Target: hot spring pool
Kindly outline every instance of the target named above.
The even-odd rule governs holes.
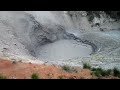
[[[44,45],[38,48],[36,52],[39,58],[46,61],[53,60],[66,60],[79,57],[85,57],[90,56],[91,52],[92,54],[92,49],[90,45],[87,45],[80,42],[78,42],[74,40],[58,40],[60,41],[56,41],[56,42]]]

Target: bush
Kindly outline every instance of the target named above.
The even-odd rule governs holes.
[[[62,66],[62,69],[68,72],[72,71],[71,70],[71,68],[72,67],[66,65]]]
[[[120,77],[120,71],[116,68],[114,68],[113,71],[113,75],[119,77]]]
[[[89,64],[85,63],[83,65],[84,70],[85,69],[91,69],[91,66]]]
[[[83,65],[84,70],[85,69],[89,69],[93,72],[90,74],[97,76],[97,77],[101,77],[104,76],[102,77],[112,75],[116,77],[119,77],[120,79],[120,71],[116,68],[112,69],[114,70],[111,69],[105,70],[101,68],[91,68],[91,66],[89,64],[85,63]]]
[[[102,70],[101,68],[92,68],[91,70],[93,71],[92,74],[98,77],[102,76],[103,71]]]
[[[106,70],[106,74],[107,76],[112,74],[112,70],[111,69],[107,69],[109,70]]]
[[[34,73],[35,74],[32,74],[31,78],[34,79],[39,79],[39,78],[38,74]]]
[[[64,76],[62,75],[57,77],[59,78],[57,79],[64,79]]]
[[[96,71],[98,69],[96,68],[91,68],[91,71]]]
[[[7,79],[5,76],[1,75],[0,74],[0,79]]]
[[[96,69],[100,72],[101,76],[109,76],[108,72],[106,71],[108,70],[104,70],[101,68]]]
[[[111,75],[112,70],[111,69],[105,70],[104,70],[101,68],[94,68],[90,69],[92,70],[94,75],[98,77],[103,76],[107,76]]]
[[[16,61],[11,62],[14,64],[16,64]]]
[[[101,75],[100,71],[96,71],[92,72],[92,75],[94,75],[98,77],[101,77]]]

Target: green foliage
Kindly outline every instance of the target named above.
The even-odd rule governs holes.
[[[109,76],[107,75],[112,75],[112,71],[113,70],[110,69],[106,70],[106,75]]]
[[[91,66],[89,64],[85,63],[83,65],[84,70],[85,69],[91,69]]]
[[[111,75],[112,71],[111,69],[105,70],[104,70],[101,68],[94,68],[90,69],[94,72],[91,73],[98,77],[104,76],[108,76]]]
[[[92,71],[92,73],[90,74],[97,76],[97,77],[101,77],[113,75],[113,76],[118,77],[120,78],[120,72],[117,68],[105,70],[101,68],[93,68],[95,67],[92,68],[89,64],[85,63],[84,62],[83,67],[84,69],[88,69]]]
[[[8,79],[6,77],[0,74],[0,79]]]
[[[72,71],[71,70],[71,68],[72,67],[66,65],[62,66],[62,69],[68,72]]]
[[[16,64],[16,61],[11,62],[14,64]]]
[[[62,75],[57,77],[59,78],[57,79],[64,79],[64,76]]]
[[[107,76],[112,75],[116,77],[119,77],[120,79],[120,71],[116,68],[115,67],[112,71],[112,69],[104,70],[101,68],[92,68],[91,70],[92,72],[93,70],[92,75],[94,75],[98,77]]]
[[[93,68],[95,67],[91,68],[91,71],[96,71],[97,68]]]
[[[113,75],[119,77],[120,77],[120,71],[116,68],[114,68],[113,71]]]
[[[101,77],[101,72],[99,71],[94,71],[92,74],[98,77]]]
[[[38,74],[34,73],[33,75],[32,73],[31,79],[39,79],[39,78]]]

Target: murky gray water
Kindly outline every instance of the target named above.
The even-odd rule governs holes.
[[[37,53],[39,53],[38,56],[43,59],[46,60],[66,60],[78,57],[83,57],[90,56],[90,55],[92,51],[92,50],[91,46],[78,42],[74,40],[58,40],[60,41],[56,41],[56,42],[44,45],[39,48],[38,49]]]

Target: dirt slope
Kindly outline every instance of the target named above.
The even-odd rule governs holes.
[[[65,78],[66,79],[75,78],[73,79],[87,78],[85,79],[90,78],[92,78],[91,72],[92,71],[88,70],[83,69],[85,70],[78,68],[76,68],[76,72],[67,72],[63,70],[62,69],[61,67],[53,65],[37,64],[27,63],[19,62],[15,62],[15,63],[11,61],[7,60],[0,59],[0,74],[7,77],[9,79],[31,79],[31,76],[33,73],[37,73],[41,79],[59,79],[60,76],[61,78],[61,76]]]

